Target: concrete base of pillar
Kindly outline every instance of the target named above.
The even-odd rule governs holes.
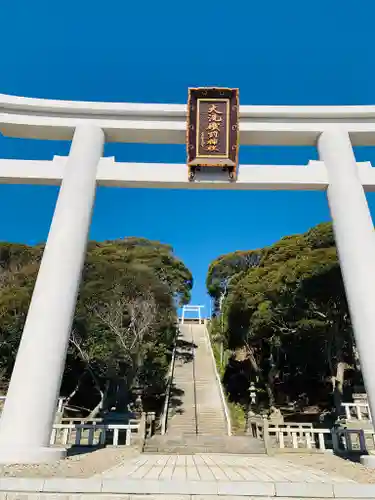
[[[375,469],[375,455],[362,455],[360,458],[360,463],[366,467]]]
[[[67,450],[63,448],[43,447],[32,448],[6,447],[0,446],[0,464],[38,464],[55,462],[66,457]]]

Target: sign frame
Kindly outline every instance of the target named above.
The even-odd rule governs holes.
[[[187,163],[189,170],[189,179],[194,180],[196,171],[202,168],[213,167],[228,171],[230,180],[236,180],[237,174],[239,143],[239,88],[201,87],[201,88],[188,88],[187,123]]]

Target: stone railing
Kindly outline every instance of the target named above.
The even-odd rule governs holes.
[[[277,449],[288,451],[293,450],[300,450],[298,451],[306,450],[308,451],[313,450],[322,451],[322,452],[326,451],[326,444],[327,436],[330,443],[332,441],[330,429],[312,428],[301,427],[299,428],[272,427],[267,429],[267,437],[270,444]]]
[[[366,403],[357,402],[353,403],[343,403],[341,405],[345,412],[345,417],[347,421],[360,420],[371,420],[371,414],[369,409],[369,405]]]
[[[250,423],[251,434],[258,439],[263,439],[267,450],[272,451],[278,450],[291,451],[291,450],[308,451],[314,450],[325,451],[332,442],[331,433],[330,429],[315,429],[312,423],[289,422],[284,424],[274,424],[265,419],[252,419]]]
[[[123,446],[130,446],[132,437],[132,434],[138,434],[139,430],[139,424],[103,424],[99,423],[87,424],[88,423],[79,424],[73,423],[69,424],[65,423],[63,424],[54,424],[50,441],[50,445],[63,446],[71,445],[78,446],[98,446],[102,445]]]
[[[288,422],[284,424],[275,424],[265,419],[254,419],[250,420],[250,429],[253,437],[259,438],[263,438],[264,428],[270,432],[277,428],[284,430],[288,434],[286,435],[291,435],[291,431],[296,431],[301,434],[304,430],[308,430],[313,428],[313,423]]]
[[[204,330],[206,336],[207,344],[211,357],[212,364],[219,392],[225,419],[227,431],[227,435],[230,436],[232,435],[232,430],[230,414],[227,403],[226,397],[224,393],[222,382],[221,378],[219,374],[212,345],[210,336],[206,324]]]
[[[103,423],[103,418],[95,418],[89,419],[82,417],[83,418],[77,417],[65,417],[60,419],[59,424],[71,425],[76,424],[94,425],[96,424]]]
[[[301,453],[306,452],[324,452],[329,451],[338,454],[365,454],[375,451],[375,431],[372,429],[359,429],[337,428],[333,429],[321,428],[314,428],[312,423],[293,423],[281,424],[276,426],[264,420],[252,420],[250,424],[253,437],[264,440],[265,445],[267,450],[271,452],[290,452],[296,450]]]
[[[172,356],[169,369],[168,376],[166,391],[165,401],[164,402],[163,411],[160,419],[161,423],[161,435],[165,434],[167,429],[169,413],[169,407],[171,392],[173,381],[174,370],[176,354],[176,342],[175,342],[172,353]]]

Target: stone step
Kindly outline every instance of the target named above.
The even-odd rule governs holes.
[[[224,419],[217,419],[219,420],[210,419],[198,418],[200,425],[209,426],[212,428],[217,427],[223,428],[227,429],[226,422],[225,423]],[[203,434],[207,433],[202,430],[201,429],[201,433]],[[214,433],[212,433],[212,435],[217,435]]]
[[[155,436],[148,440],[144,448],[144,452],[149,453],[172,454],[196,454],[200,453],[237,454],[265,454],[266,452],[263,441],[251,437],[235,436],[222,436],[181,434],[180,436],[175,435]]]
[[[198,432],[206,434],[215,434],[222,435],[226,434],[226,423],[220,395],[220,390],[216,378],[212,356],[205,327],[201,325],[181,325],[179,338],[176,351],[176,359],[173,376],[173,384],[176,389],[180,389],[181,393],[179,397],[181,404],[178,411],[174,409],[170,410],[167,428],[167,434],[179,434],[196,430],[196,415],[197,417]]]
[[[211,430],[214,428],[221,428],[226,429],[225,423],[221,421],[211,422],[208,421],[206,422],[200,418],[198,418],[198,423],[201,427],[203,425],[207,426],[209,425]],[[204,434],[204,431],[203,433],[202,429],[200,433]],[[214,435],[216,434],[212,433],[210,434]]]
[[[198,416],[198,421],[199,425],[208,425],[212,428],[215,427],[226,428],[225,424],[223,421],[219,420],[215,421],[205,420]],[[203,434],[203,431],[202,432]]]

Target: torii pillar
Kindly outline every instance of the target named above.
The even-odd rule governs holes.
[[[50,438],[66,359],[66,355],[86,251],[87,242],[95,196],[97,167],[102,154],[105,140],[103,131],[97,127],[86,123],[76,127],[56,206],[34,290],[0,422],[0,463],[39,463],[57,460],[67,454],[65,449],[50,447]]]

